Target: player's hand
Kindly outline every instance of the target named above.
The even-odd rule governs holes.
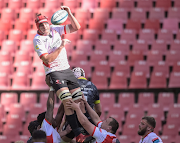
[[[46,80],[45,78],[46,84],[50,87],[51,86],[50,81],[50,76],[48,75],[46,75]]]
[[[71,132],[72,129],[71,128],[69,124],[66,128],[66,130],[67,134]]]
[[[71,41],[67,39],[63,39],[61,45],[63,47],[67,44],[71,43]]]
[[[84,96],[84,95],[83,93],[81,100],[82,103],[83,101],[85,105],[87,102]]]
[[[70,99],[67,103],[66,101],[66,107],[70,109],[76,110],[76,109],[80,108],[80,102],[76,103]]]
[[[61,9],[66,10],[68,13],[69,15],[71,12],[71,11],[69,7],[67,6],[61,6]]]

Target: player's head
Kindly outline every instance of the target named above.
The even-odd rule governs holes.
[[[32,135],[32,133],[36,130],[40,128],[40,125],[38,121],[36,119],[35,121],[31,121],[29,124],[28,129],[31,135]]]
[[[156,125],[156,122],[154,118],[149,116],[146,116],[142,118],[140,123],[139,126],[138,134],[142,136],[150,132],[153,132]]]
[[[42,143],[46,143],[47,141],[46,137],[46,133],[44,131],[40,130],[37,130],[33,132],[32,137],[32,143],[41,142]]]
[[[72,70],[76,78],[78,78],[82,76],[83,77],[85,77],[85,73],[83,69],[79,67],[77,67]]]
[[[48,18],[47,17],[40,14],[37,14],[36,17],[35,21],[38,31],[39,34],[44,35],[42,34],[47,34],[48,35],[50,31],[50,26],[48,22]]]
[[[105,120],[103,122],[101,126],[101,128],[105,130],[114,134],[115,134],[118,128],[119,128],[119,124],[114,118],[110,117]]]

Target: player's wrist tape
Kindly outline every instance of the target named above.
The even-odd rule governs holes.
[[[49,91],[54,91],[54,89],[51,85]]]

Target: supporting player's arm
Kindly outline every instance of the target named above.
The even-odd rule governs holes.
[[[70,32],[71,33],[76,31],[80,29],[81,27],[79,23],[76,19],[71,12],[69,7],[65,6],[62,6],[60,7],[68,12],[68,16],[71,22],[72,23],[68,25]]]
[[[52,124],[53,116],[54,102],[54,91],[49,91],[49,96],[47,102],[47,110],[45,116],[45,117],[48,122]]]
[[[55,119],[55,120],[57,124],[58,129],[59,128],[63,118],[64,112],[64,106],[61,102],[61,104],[58,109]]]
[[[92,135],[95,127],[87,118],[82,112],[79,106],[80,102],[77,104],[73,101],[71,100],[69,100],[69,103],[68,101],[66,105],[68,109],[69,108],[75,110],[77,115],[78,120],[85,130],[91,135]]]
[[[94,108],[99,117],[100,117],[102,112],[101,105],[100,103],[96,104],[95,104]]]
[[[40,57],[43,62],[48,65],[57,58],[63,47],[68,43],[69,43],[71,42],[67,39],[63,39],[61,44],[60,47],[50,54],[47,53],[43,55]]]

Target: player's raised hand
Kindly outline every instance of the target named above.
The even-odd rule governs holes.
[[[80,102],[78,103],[76,103],[70,99],[67,103],[66,101],[66,107],[70,109],[76,110],[76,109],[80,108]]]
[[[66,10],[68,13],[69,15],[71,12],[71,11],[69,7],[67,6],[61,6],[61,9]]]
[[[63,39],[61,45],[62,46],[64,47],[65,45],[71,43],[71,41],[67,39]]]

